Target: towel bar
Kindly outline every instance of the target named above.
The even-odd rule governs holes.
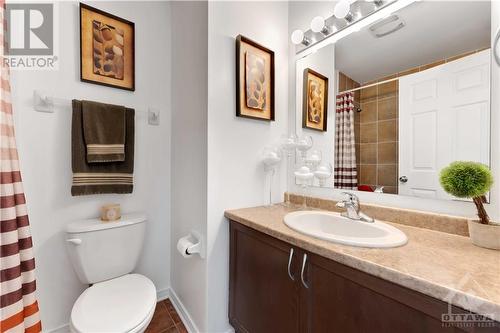
[[[66,106],[71,109],[71,100],[67,99],[63,99],[50,96],[43,92],[38,90],[34,90],[33,96],[33,100],[34,106],[35,111],[47,113],[54,113],[55,109],[55,106]],[[160,111],[158,108],[150,107],[146,110],[139,110],[135,108],[135,113],[142,113],[148,115],[148,125],[159,125]]]

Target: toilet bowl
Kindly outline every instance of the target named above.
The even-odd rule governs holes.
[[[83,283],[91,286],[84,291],[75,302],[71,312],[70,327],[71,331],[77,333],[141,333],[145,331],[151,320],[155,310],[157,298],[155,286],[148,278],[142,275],[131,273],[136,265],[142,248],[145,231],[146,219],[144,214],[123,215],[119,221],[104,223],[98,219],[90,219],[71,223],[66,227],[68,249],[71,261],[79,278]]]
[[[128,274],[121,277],[98,283],[87,289],[80,295],[72,308],[70,326],[72,332],[79,333],[109,333],[113,332],[120,333],[140,333],[144,332],[151,320],[156,306],[156,291],[152,282],[147,278],[138,274]]]

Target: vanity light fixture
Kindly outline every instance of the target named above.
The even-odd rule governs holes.
[[[299,29],[296,30],[291,33],[291,40],[294,45],[302,44],[305,46],[307,46],[311,44],[311,40],[305,36],[303,31]]]
[[[326,23],[324,18],[321,16],[317,16],[313,18],[311,22],[310,27],[313,32],[319,33],[319,32],[326,36],[327,35],[330,33],[330,28],[324,23]]]
[[[296,50],[296,55],[301,54],[301,57],[313,53],[318,50],[327,45],[332,44],[352,33],[358,31],[375,23],[378,21],[391,16],[395,12],[411,4],[423,0],[367,0],[361,1],[345,0],[341,0],[335,5],[333,15],[325,19],[326,22],[334,22],[328,26],[329,30],[329,35],[318,34],[311,30],[301,33],[314,40],[309,40],[310,44],[306,45],[299,40]],[[370,12],[365,12],[371,6],[366,6],[367,2],[375,3]]]
[[[350,2],[347,0],[341,0],[335,5],[334,10],[334,16],[340,19],[344,19],[349,23],[353,21],[354,19],[353,15],[350,12]]]

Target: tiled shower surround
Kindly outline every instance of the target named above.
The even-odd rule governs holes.
[[[384,186],[384,192],[391,193],[397,193],[397,167],[398,114],[397,110],[398,104],[398,85],[396,81],[356,91],[354,98],[356,107],[360,107],[361,112],[355,112],[355,144],[358,175],[358,185],[368,185],[374,188],[378,186]],[[361,85],[340,72],[339,77],[339,91],[347,90],[361,86]]]
[[[359,150],[357,150],[358,182],[361,185],[368,185],[372,187],[383,186],[383,191],[387,193],[397,193],[398,163],[398,81],[394,81],[362,89],[360,95],[360,106],[362,111],[358,113],[359,125],[359,133],[356,137],[359,143]]]
[[[383,186],[385,193],[398,194],[398,142],[399,112],[398,108],[399,102],[399,89],[398,80],[382,83],[382,82],[429,69],[448,62],[454,61],[482,50],[476,50],[423,65],[422,65],[368,82],[358,83],[344,74],[339,72],[339,92],[380,82],[379,84],[356,91],[354,97],[356,107],[360,107],[361,112],[355,112],[355,136],[356,162],[358,173],[358,185],[368,185],[372,187]]]

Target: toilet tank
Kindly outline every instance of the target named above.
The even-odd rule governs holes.
[[[120,220],[111,222],[103,222],[99,219],[89,219],[75,222],[68,224],[66,229],[67,235],[67,243],[70,259],[79,278],[84,284],[92,284],[124,275],[130,273],[135,268],[143,246],[146,222],[146,218],[145,214],[136,213],[136,214],[123,215]]]

